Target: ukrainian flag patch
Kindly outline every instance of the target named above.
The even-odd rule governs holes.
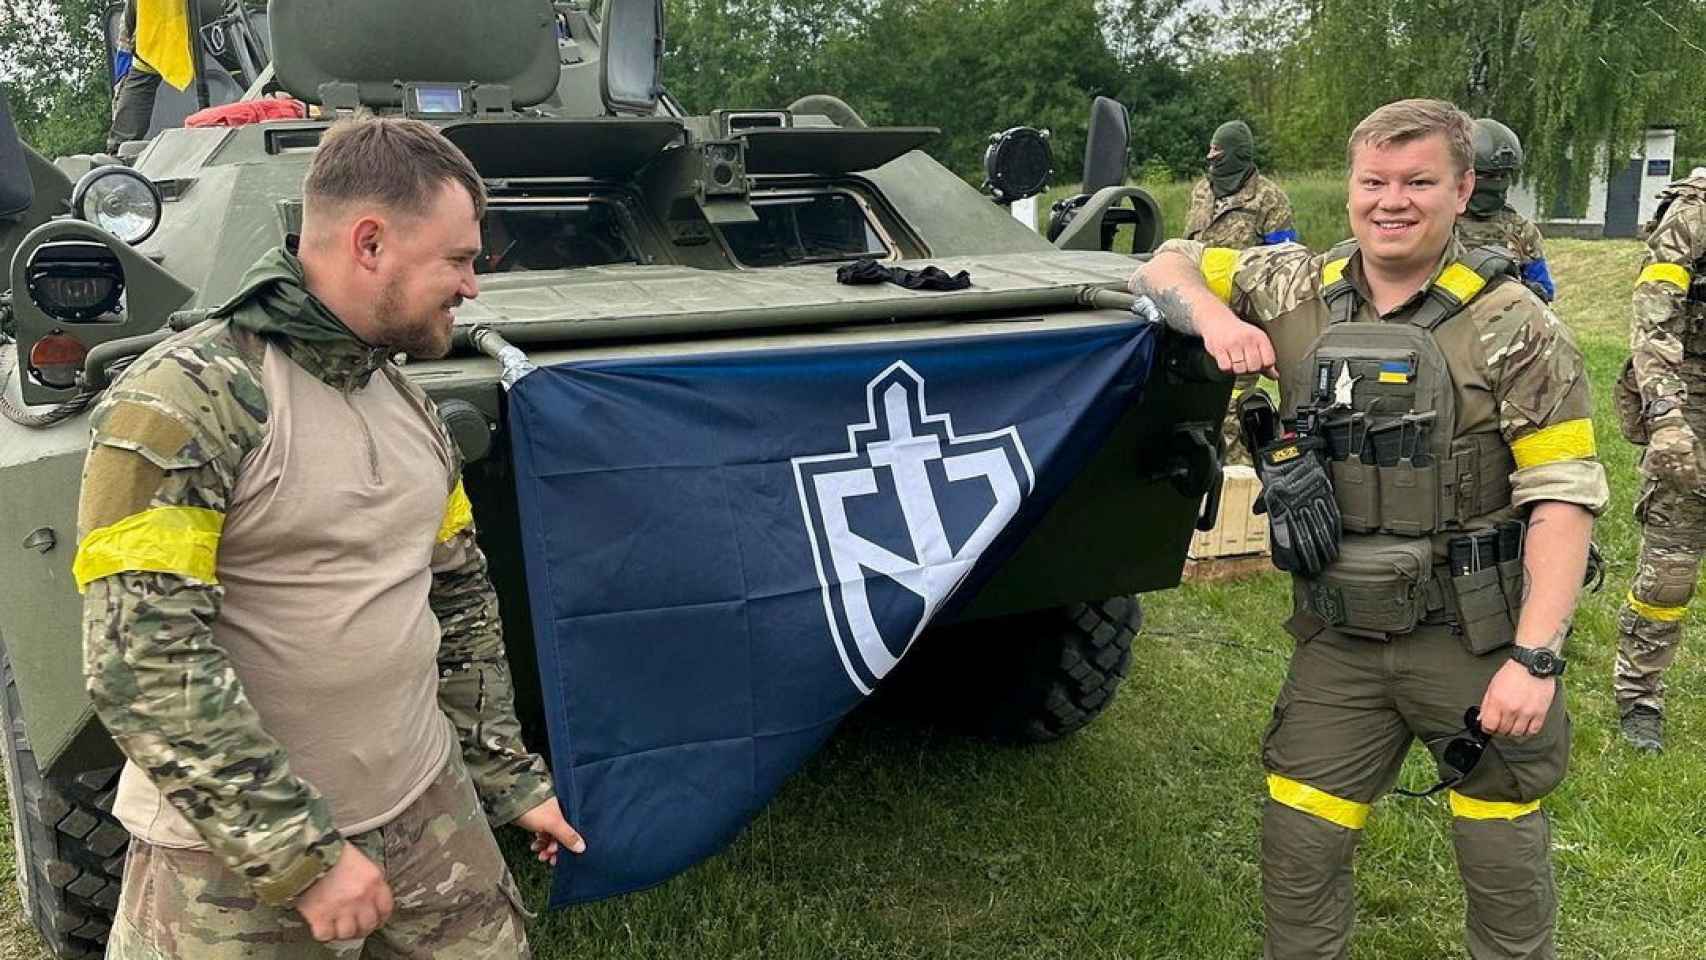
[[[1405,360],[1385,361],[1381,363],[1378,379],[1379,383],[1408,384],[1412,376],[1412,370],[1410,362]]]

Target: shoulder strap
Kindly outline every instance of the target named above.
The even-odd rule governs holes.
[[[1353,285],[1345,275],[1346,267],[1358,249],[1356,240],[1346,240],[1330,248],[1322,264],[1321,281],[1321,295],[1329,310],[1330,322],[1336,324],[1350,321],[1355,315],[1360,299]]]
[[[1503,248],[1495,246],[1480,246],[1468,250],[1462,258],[1447,265],[1429,290],[1427,300],[1410,319],[1411,324],[1431,330],[1454,315],[1493,284],[1518,277],[1518,269],[1512,254]]]

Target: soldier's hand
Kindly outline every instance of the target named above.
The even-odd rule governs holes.
[[[1659,482],[1680,493],[1699,489],[1700,475],[1696,438],[1691,428],[1680,416],[1671,416],[1654,425],[1650,431],[1648,447],[1643,464],[1648,473]]]
[[[515,825],[534,834],[530,846],[540,861],[555,865],[561,848],[566,848],[576,854],[584,853],[586,846],[583,839],[564,817],[557,799],[553,795],[515,819]]]
[[[370,934],[389,919],[394,905],[392,892],[382,871],[353,844],[346,842],[337,862],[296,900],[296,908],[308,923],[313,937],[320,942],[360,939]]]
[[[1503,665],[1489,684],[1480,706],[1480,727],[1489,735],[1521,738],[1535,735],[1541,731],[1557,687],[1556,679],[1534,677],[1523,664],[1511,660]]]
[[[1276,360],[1272,344],[1267,334],[1257,327],[1241,320],[1229,311],[1217,322],[1201,321],[1199,328],[1206,349],[1215,359],[1221,371],[1236,375],[1240,374],[1263,373],[1276,378],[1275,367]]]

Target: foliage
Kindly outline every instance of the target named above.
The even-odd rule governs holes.
[[[1476,116],[1495,115],[1522,134],[1529,158],[1526,171],[1539,196],[1552,196],[1562,187],[1579,205],[1596,165],[1621,162],[1649,122],[1683,122],[1683,151],[1699,153],[1706,119],[1706,73],[1697,69],[1706,52],[1706,4],[1699,0],[1535,0],[1520,4],[1487,3],[1482,0],[1259,0],[1249,4],[1223,3],[1217,23],[1222,40],[1193,58],[1197,70],[1229,75],[1239,82],[1243,105],[1274,128],[1277,153],[1284,165],[1318,164],[1336,158],[1355,123],[1379,104],[1404,97],[1429,96],[1453,100]]]
[[[805,93],[833,93],[845,99],[870,123],[938,125],[944,132],[930,152],[969,179],[980,177],[980,160],[989,134],[1020,124],[1051,129],[1059,180],[1077,179],[1091,100],[1096,95],[1115,96],[1131,110],[1135,162],[1156,158],[1174,172],[1197,168],[1209,133],[1234,103],[1224,84],[1199,85],[1188,79],[1171,54],[1174,39],[1196,27],[1185,0],[1062,0],[1047,4],[1014,0],[670,0],[665,84],[696,113],[720,107],[784,106]]]
[[[109,122],[108,67],[99,21],[106,0],[0,0],[0,94],[6,95],[23,138],[49,157],[101,148]]]

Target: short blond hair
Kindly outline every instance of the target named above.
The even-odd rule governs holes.
[[[446,180],[464,188],[471,198],[477,219],[483,217],[487,198],[483,181],[467,156],[432,125],[410,118],[376,116],[363,112],[337,120],[324,133],[303,184],[305,218],[319,211],[361,201],[377,203],[387,209],[415,216],[428,211]]]
[[[1356,151],[1360,146],[1369,146],[1379,149],[1403,144],[1437,134],[1445,137],[1456,172],[1460,175],[1473,168],[1473,120],[1464,111],[1444,100],[1418,98],[1392,102],[1378,108],[1361,121],[1350,135],[1347,146],[1347,167],[1353,164]]]

